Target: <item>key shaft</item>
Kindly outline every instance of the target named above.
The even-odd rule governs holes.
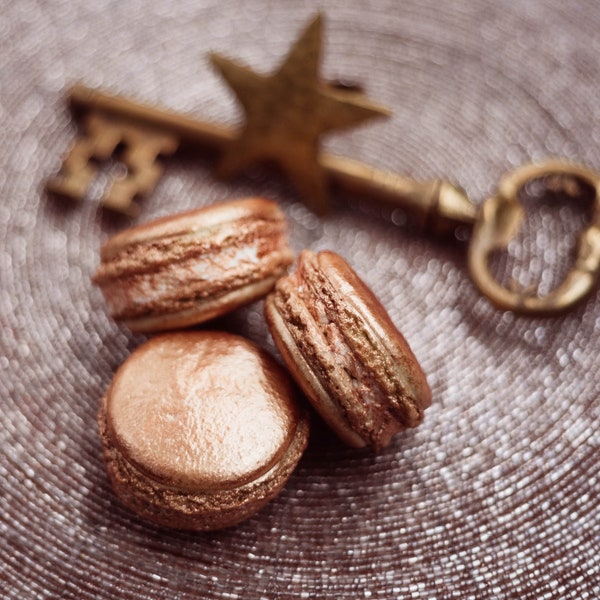
[[[460,225],[472,226],[476,218],[477,210],[462,189],[449,182],[441,180],[421,181],[376,168],[356,160],[327,153],[320,153],[318,162],[328,181],[343,191],[390,204],[402,209],[419,228],[437,234],[446,234]],[[69,99],[74,113],[99,114],[105,119],[112,119],[128,127],[137,126],[151,135],[169,135],[180,145],[207,148],[222,151],[237,139],[236,129],[227,126],[201,121],[170,110],[164,110],[77,84],[70,90]],[[104,204],[115,209],[126,206],[128,200],[122,194],[116,199],[107,198]],[[83,184],[73,190],[72,196],[81,195]],[[83,168],[82,163],[81,158],[76,164]],[[97,134],[93,130],[89,136],[93,137]],[[55,191],[60,191],[59,186],[54,186]],[[75,181],[78,173],[73,173]]]
[[[412,178],[376,168],[356,160],[324,153],[321,158],[321,163],[332,182],[345,191],[353,194],[389,204],[400,208],[411,216],[411,222],[421,230],[438,235],[446,235],[462,225],[470,227],[475,223],[477,216],[477,207],[471,202],[463,189],[448,181],[438,179],[427,181],[419,181]]]
[[[96,111],[161,131],[167,132],[177,137],[181,143],[220,149],[235,139],[235,131],[228,127],[197,120],[167,109],[161,109],[145,104],[139,103],[123,97],[107,94],[98,90],[88,88],[77,83],[71,90],[69,96],[70,103],[74,111]]]

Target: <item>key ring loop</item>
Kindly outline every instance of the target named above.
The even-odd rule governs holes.
[[[585,298],[600,281],[600,174],[578,165],[559,160],[550,160],[543,163],[526,165],[504,176],[499,183],[497,194],[484,202],[474,227],[469,249],[468,262],[472,279],[483,294],[499,308],[523,314],[549,316],[566,310]],[[524,210],[518,199],[519,192],[527,182],[545,177],[553,177],[580,180],[593,188],[595,195],[591,222],[579,234],[575,261],[564,281],[547,295],[541,296],[523,289],[510,289],[500,284],[489,271],[488,259],[493,252],[504,249],[515,236],[524,215]]]

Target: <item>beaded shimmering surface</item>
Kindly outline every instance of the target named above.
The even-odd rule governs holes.
[[[255,517],[236,528],[213,534],[186,534],[153,527],[132,516],[116,499],[105,476],[95,422],[98,403],[118,366],[143,339],[113,324],[90,278],[99,263],[99,244],[131,222],[100,211],[93,200],[74,206],[49,199],[42,193],[43,181],[57,170],[75,130],[63,96],[75,80],[233,126],[242,116],[233,96],[209,64],[208,52],[220,52],[267,74],[274,69],[317,7],[305,2],[248,1],[42,2],[8,2],[0,12],[0,241],[0,596],[10,599],[373,598],[495,598],[591,600],[600,597],[599,420],[600,416],[600,293],[568,315],[553,319],[526,319],[493,309],[468,280],[464,247],[431,242],[404,228],[402,213],[334,193],[335,214],[319,220],[299,199],[292,185],[275,172],[257,168],[226,183],[211,178],[212,160],[176,154],[152,196],[142,201],[138,222],[232,197],[262,195],[278,199],[289,221],[293,250],[331,248],[343,255],[380,298],[427,372],[434,400],[420,428],[402,434],[377,457],[343,447],[316,419],[308,451],[282,494]],[[325,0],[324,77],[360,82],[370,97],[394,110],[393,117],[325,138],[326,149],[417,178],[444,177],[462,184],[478,203],[492,191],[501,173],[529,160],[557,154],[599,168],[600,14],[594,2],[542,0],[527,2],[407,0],[354,3]],[[533,203],[526,231],[495,268],[527,285],[526,263],[545,289],[561,279],[583,213],[576,208]],[[246,335],[274,353],[259,303],[216,322],[214,326]]]

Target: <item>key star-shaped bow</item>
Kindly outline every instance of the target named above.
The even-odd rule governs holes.
[[[308,26],[291,48],[280,67],[271,75],[262,75],[217,54],[211,54],[211,61],[235,93],[245,112],[245,122],[237,137],[226,146],[216,171],[217,176],[226,178],[239,173],[252,164],[266,162],[275,162],[290,179],[312,209],[319,214],[325,213],[329,207],[327,178],[319,159],[319,141],[323,133],[356,125],[370,118],[390,115],[389,111],[370,101],[359,92],[340,90],[327,85],[319,78],[319,70],[322,40],[322,16],[318,15]]]

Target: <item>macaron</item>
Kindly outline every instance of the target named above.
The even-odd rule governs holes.
[[[431,403],[431,391],[423,371],[410,347],[374,294],[342,257],[330,250],[316,253],[306,250],[299,255],[296,271],[280,279],[265,301],[265,314],[271,333],[287,367],[317,411],[342,440],[354,447],[369,447],[377,452],[388,445],[397,432],[419,425],[423,421],[424,411]]]
[[[138,347],[120,367],[101,402],[98,421],[107,473],[117,495],[124,504],[144,519],[166,527],[202,531],[232,526],[251,516],[279,493],[296,466],[307,444],[309,429],[307,414],[296,401],[290,378],[272,357],[244,338],[224,332],[187,331],[160,334]]]
[[[113,319],[122,322],[133,331],[146,332],[176,329],[194,325],[222,315],[263,296],[271,290],[277,278],[284,274],[293,260],[293,254],[287,244],[285,217],[275,202],[260,198],[249,198],[220,203],[199,209],[163,218],[125,230],[112,237],[101,249],[101,263],[93,278],[94,283],[101,289]]]

